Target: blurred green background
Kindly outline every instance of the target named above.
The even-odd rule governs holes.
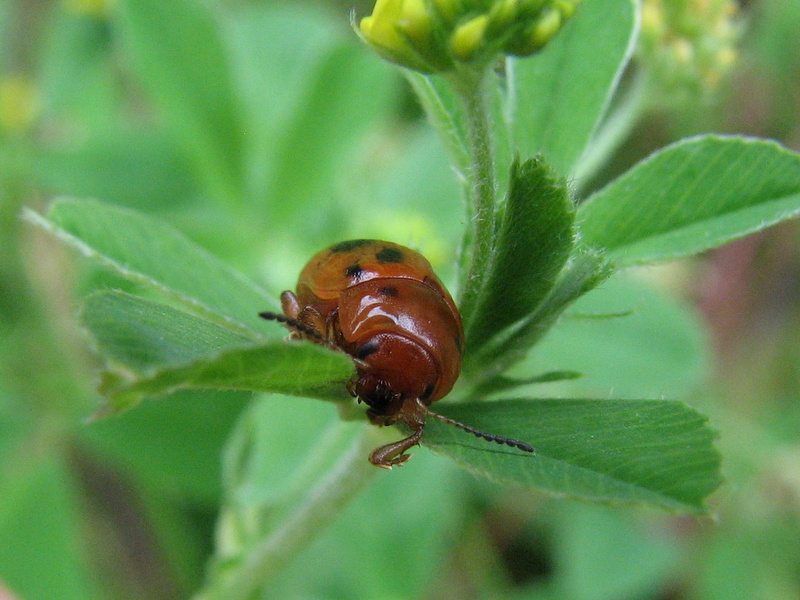
[[[168,221],[276,294],[291,287],[306,258],[328,243],[355,237],[387,238],[422,250],[445,280],[451,282],[464,213],[448,160],[397,71],[362,47],[348,25],[352,1],[238,1],[159,3],[92,0],[4,0],[0,11],[0,597],[39,599],[163,599],[188,597],[201,584],[221,497],[220,457],[225,442],[242,410],[263,411],[264,483],[254,494],[276,494],[316,435],[337,415],[330,405],[297,399],[250,399],[240,394],[187,394],[149,402],[118,418],[86,422],[100,402],[95,392],[97,362],[75,317],[82,293],[98,287],[131,289],[129,284],[77,261],[63,246],[18,218],[23,206],[41,209],[56,195],[91,197],[145,211]],[[591,506],[556,500],[482,482],[422,449],[407,468],[380,477],[267,592],[274,598],[532,598],[586,600],[793,599],[800,598],[800,241],[796,222],[760,233],[697,259],[626,275],[600,288],[585,313],[636,310],[624,320],[571,319],[534,352],[538,368],[581,370],[584,379],[538,388],[540,395],[680,397],[709,415],[718,431],[727,482],[712,499],[717,520],[677,517],[638,509]],[[578,188],[592,190],[669,141],[708,130],[768,136],[800,151],[800,2],[746,1],[738,17],[740,45],[724,75],[693,90],[674,75],[689,68],[665,46],[643,44],[633,69],[650,69],[652,97],[611,161]],[[163,69],[140,27],[149,18],[149,33],[171,49],[176,62]],[[664,7],[709,3],[663,0]]]

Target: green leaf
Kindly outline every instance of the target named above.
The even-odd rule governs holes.
[[[90,18],[75,11],[61,10],[49,14],[46,34],[39,40],[40,50],[38,54],[36,80],[39,97],[44,100],[40,106],[47,117],[60,120],[66,117],[74,124],[79,124],[84,134],[97,125],[120,124],[120,89],[119,70],[113,66],[119,58],[112,49],[116,40],[109,35],[107,18]],[[74,143],[78,139],[69,134],[58,138],[39,139],[45,143]],[[5,22],[18,26],[16,18],[10,18]]]
[[[555,597],[588,600],[605,600],[627,598],[656,598],[663,589],[665,581],[670,581],[686,557],[681,554],[682,542],[679,536],[661,535],[653,531],[653,519],[642,518],[643,514],[633,511],[575,502],[562,502],[554,509],[556,526],[551,534],[555,564],[559,565],[554,583],[557,590]]]
[[[100,350],[111,359],[111,372],[107,375],[102,391],[109,396],[112,410],[128,408],[149,396],[162,395],[183,389],[235,390],[272,392],[337,401],[348,399],[345,384],[353,375],[353,363],[349,356],[307,342],[293,343],[278,341],[255,345],[246,338],[212,323],[157,302],[118,292],[105,292],[88,297],[83,312],[83,321],[91,331]]]
[[[264,323],[257,316],[259,311],[275,306],[275,299],[217,258],[192,242],[182,234],[163,222],[133,211],[88,200],[60,199],[52,204],[46,218],[29,210],[25,216],[34,223],[53,233],[88,256],[130,280],[143,284],[191,307],[205,316],[251,337],[258,337],[258,330],[264,331]]]
[[[49,190],[54,190],[56,194],[83,197],[102,198],[106,201],[139,208],[158,209],[182,207],[197,196],[197,188],[187,163],[180,154],[174,140],[163,131],[130,131],[126,128],[111,127],[93,134],[76,148],[38,148],[34,166],[41,182]]]
[[[280,150],[274,147],[275,138],[295,120],[297,112],[302,110],[309,92],[314,86],[326,56],[346,39],[355,40],[334,23],[327,12],[312,5],[292,5],[281,3],[247,3],[228,7],[222,25],[231,50],[231,64],[237,85],[242,91],[242,105],[248,119],[267,139],[248,140],[249,146],[267,154],[270,161],[274,161]]]
[[[220,477],[220,455],[234,424],[249,401],[249,394],[229,392],[206,392],[190,391],[142,402],[135,410],[128,411],[113,418],[95,420],[79,430],[81,441],[90,446],[92,452],[112,460],[114,464],[129,471],[142,483],[153,489],[174,492],[174,496],[183,500],[187,498],[215,507],[221,499]]]
[[[4,492],[0,498],[0,545],[8,551],[0,552],[0,572],[2,576],[2,596],[6,597],[5,589],[14,590],[16,598],[100,598],[97,583],[81,543],[81,536],[85,523],[79,511],[83,500],[72,478],[74,465],[68,465],[62,460],[30,451],[35,446],[42,452],[41,436],[26,441],[25,445],[17,448],[14,467],[15,477],[10,481],[1,481]]]
[[[555,175],[540,156],[522,163],[516,162],[512,165],[511,184],[508,200],[503,209],[494,247],[491,265],[473,311],[463,307],[467,353],[474,353],[496,333],[534,312],[555,284],[559,274],[567,261],[575,241],[573,225],[575,213],[568,195],[565,181]]]
[[[86,298],[81,315],[83,323],[93,334],[100,347],[108,359],[134,372],[143,374],[166,366],[181,365],[221,350],[251,346],[252,340],[211,322],[155,301],[117,291],[95,293]]]
[[[231,42],[237,83],[242,91],[242,104],[247,114],[248,173],[252,200],[268,212],[270,220],[287,219],[304,213],[304,207],[318,215],[320,203],[330,204],[331,197],[341,194],[343,178],[354,170],[347,166],[363,153],[364,136],[374,133],[375,123],[393,109],[397,90],[396,74],[390,65],[378,60],[346,29],[340,26],[323,7],[307,3],[246,3],[226,14],[226,32]]]
[[[495,336],[477,352],[466,356],[465,372],[478,374],[485,382],[524,358],[532,346],[536,343],[547,333],[567,307],[581,296],[594,288],[608,278],[613,272],[613,268],[602,253],[578,246],[552,288],[535,311],[500,335]]]
[[[331,582],[336,582],[336,597],[355,600],[383,598],[399,594],[409,598],[423,595],[446,553],[451,532],[460,525],[465,506],[455,489],[462,479],[462,471],[451,462],[422,451],[415,453],[412,469],[398,469],[385,478],[366,461],[367,453],[375,447],[368,442],[351,458],[359,465],[348,470],[364,469],[369,485],[347,503],[328,527],[316,527],[318,539],[267,581],[261,595],[289,600],[330,596]],[[231,567],[259,553],[258,543],[274,537],[309,500],[309,493],[344,461],[352,450],[353,440],[365,434],[376,446],[383,438],[378,429],[369,424],[341,421],[330,408],[313,401],[289,401],[270,395],[251,404],[228,444],[224,458],[227,501],[223,507],[218,532],[219,543],[211,568],[211,578],[227,575]],[[386,551],[388,543],[397,557],[364,570],[363,565]],[[428,535],[421,537],[413,524],[429,519]],[[313,569],[316,577],[304,576]],[[358,545],[347,542],[358,538]],[[403,502],[392,501],[402,496]]]
[[[278,526],[281,517],[294,510],[308,492],[308,488],[327,472],[331,470],[365,425],[363,422],[342,420],[330,406],[311,399],[270,395],[257,397],[245,410],[224,447],[222,461],[224,490],[233,513],[238,513],[241,506],[246,507],[235,519],[242,518],[239,544],[245,546],[263,536],[264,530],[251,527],[252,509],[256,506],[265,515],[260,524],[264,528]],[[234,548],[232,543],[225,551],[236,553],[243,551],[241,547]]]
[[[584,375],[581,379],[533,388],[515,395],[598,397],[682,398],[697,391],[708,379],[710,372],[710,352],[705,326],[689,306],[633,274],[623,273],[611,278],[572,305],[548,334],[536,346],[525,359],[510,370],[507,376],[522,378],[531,373],[564,368],[575,369]],[[598,318],[591,316],[605,313],[621,313],[625,315],[613,318]]]
[[[773,142],[739,137],[706,136],[678,142],[652,155],[590,198],[579,210],[580,231],[585,242],[607,250],[610,258],[622,266],[678,258],[716,247],[800,214],[800,156],[785,149]]]
[[[720,483],[720,458],[712,444],[714,435],[703,416],[680,402],[664,400],[604,400],[555,399],[551,400],[515,400],[447,405],[437,409],[447,416],[483,431],[528,442],[536,448],[535,455],[475,438],[456,428],[430,420],[423,441],[436,451],[446,455],[473,472],[501,482],[514,483],[559,496],[609,503],[644,503],[670,510],[702,514],[708,512],[703,501]]]
[[[273,177],[269,189],[269,197],[274,200],[269,206],[271,214],[278,205],[286,208],[287,215],[295,215],[301,206],[317,207],[319,203],[329,201],[333,184],[341,176],[342,164],[357,151],[357,142],[361,141],[378,116],[389,111],[394,89],[386,64],[376,61],[360,47],[347,44],[329,52],[319,70],[318,76],[297,114],[291,127],[283,131],[280,150],[272,166]]]
[[[223,351],[216,355],[198,359],[191,364],[164,368],[126,386],[118,386],[112,394],[115,407],[124,408],[143,397],[157,395],[182,389],[241,390],[284,394],[337,402],[351,400],[345,385],[353,376],[354,370],[351,358],[308,342],[269,342],[257,346]]]
[[[431,582],[436,580],[452,551],[452,540],[462,532],[467,506],[463,494],[459,493],[460,469],[428,452],[417,451],[407,468],[394,470],[389,476],[378,476],[343,512],[307,551],[303,552],[269,588],[268,597],[295,600],[314,598],[331,598],[331,583],[335,582],[337,598],[352,600],[368,600],[398,598],[421,598],[431,595]],[[387,554],[391,554],[391,560],[374,560]],[[424,536],[420,532],[420,523],[425,523]]]
[[[472,392],[473,397],[485,396],[494,393],[525,387],[532,385],[539,385],[548,383],[568,381],[581,378],[583,374],[577,371],[553,370],[530,377],[508,377],[501,375],[497,375],[481,382]]]
[[[243,140],[244,130],[239,107],[236,102],[227,56],[217,24],[205,4],[189,0],[173,0],[167,3],[156,0],[124,0],[120,2],[118,23],[128,45],[139,74],[166,115],[166,122],[175,132],[198,174],[215,194],[228,200],[241,201],[243,197]]]
[[[573,172],[607,106],[634,47],[638,16],[638,3],[631,0],[593,0],[580,5],[575,15],[564,28],[540,53],[529,59],[516,59],[511,62],[516,94],[513,98],[512,129],[516,149],[523,157],[543,153],[557,171],[566,175]]]

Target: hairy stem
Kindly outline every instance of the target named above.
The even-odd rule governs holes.
[[[465,242],[472,245],[469,265],[461,282],[461,311],[465,321],[469,321],[489,265],[495,230],[495,214],[497,187],[495,179],[495,151],[485,86],[488,72],[484,69],[458,71],[453,77],[454,87],[462,103],[466,120],[470,165],[466,175],[469,182],[468,188],[469,214],[468,236]]]
[[[336,466],[312,488],[290,513],[286,515],[279,526],[247,552],[243,562],[224,575],[221,580],[213,582],[195,596],[194,600],[245,600],[272,580],[339,515],[345,506],[379,471],[368,462],[367,457],[372,449],[379,444],[379,429],[366,424],[360,435]]]

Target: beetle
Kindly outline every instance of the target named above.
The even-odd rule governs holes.
[[[407,450],[421,441],[427,416],[460,428],[481,438],[530,452],[534,451],[530,445],[520,441],[482,432],[432,411],[429,406],[449,393],[459,376],[464,346],[464,337],[461,316],[451,296],[422,255],[396,243],[367,239],[340,242],[321,251],[311,258],[299,275],[296,292],[284,291],[281,295],[282,314],[267,312],[259,313],[262,318],[279,321],[290,329],[292,337],[330,346],[351,356],[356,366],[356,374],[347,387],[349,393],[368,406],[367,415],[372,424],[383,426],[404,422],[413,433],[401,440],[378,448],[368,458],[373,465],[389,469],[408,460]]]

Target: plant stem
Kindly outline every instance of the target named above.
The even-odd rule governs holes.
[[[194,600],[245,600],[278,575],[285,566],[338,516],[346,505],[379,471],[367,461],[368,454],[379,442],[379,429],[370,425],[365,425],[360,435],[335,468],[312,489],[291,513],[287,514],[279,527],[248,551],[242,563],[226,573],[220,581],[216,581],[196,595]]]
[[[470,167],[466,174],[469,181],[468,192],[470,226],[466,242],[472,241],[470,263],[460,283],[462,316],[468,323],[489,264],[493,245],[497,188],[495,178],[495,151],[485,86],[488,71],[484,68],[458,71],[452,78],[454,88],[462,103],[466,120],[469,149]]]

